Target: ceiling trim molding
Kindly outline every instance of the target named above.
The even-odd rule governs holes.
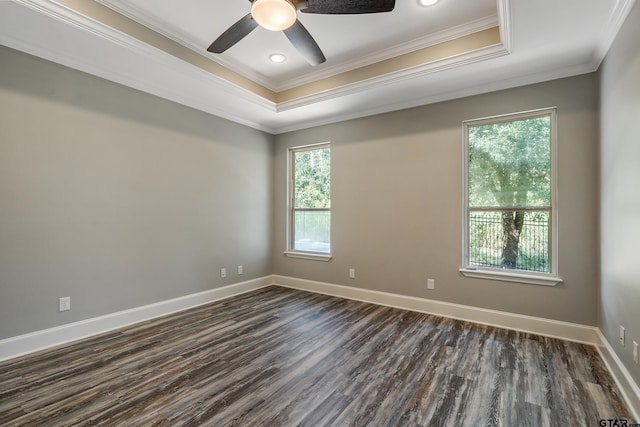
[[[266,99],[248,90],[233,84],[205,70],[128,35],[96,20],[86,16],[68,7],[49,0],[14,0],[14,2],[63,23],[122,47],[160,66],[182,75],[187,79],[197,79],[212,91],[221,90],[272,112],[283,112],[315,103],[357,93],[365,89],[371,89],[444,70],[470,64],[506,54],[506,50],[499,45],[451,56],[447,58],[341,87],[279,104]],[[221,108],[216,108],[208,101],[209,91],[202,91],[195,95],[187,94],[171,89],[171,85],[153,84],[150,80],[137,78],[132,74],[119,71],[117,63],[112,66],[97,65],[85,60],[80,51],[75,55],[49,49],[44,44],[37,45],[25,40],[12,39],[8,36],[3,38],[6,45],[36,56],[170,100],[253,128],[271,133],[280,132],[278,127],[266,126],[230,113]],[[349,120],[350,116],[336,116],[331,121]],[[374,114],[378,111],[373,111],[367,114]]]
[[[279,92],[304,85],[342,73],[350,71],[420,50],[424,49],[495,27],[499,25],[497,15],[492,15],[481,19],[473,21],[416,39],[408,43],[391,47],[340,65],[329,67],[313,72],[308,73],[298,78],[289,79],[286,83],[276,86],[275,90]]]
[[[224,86],[224,89],[252,103],[272,111],[276,111],[276,104],[269,100],[256,94],[250,90],[234,84],[210,72],[133,37],[96,20],[82,14],[69,7],[50,0],[12,0],[13,2],[24,6],[93,35],[107,40],[138,54],[158,62],[167,67],[175,70],[186,65],[188,69],[201,79],[203,78],[209,83],[213,83]],[[50,51],[21,41],[23,48],[32,50],[32,54],[58,63],[57,56],[68,63],[62,64],[70,67],[109,79],[100,74],[101,69],[92,66],[78,57],[72,57],[68,55],[54,54]],[[135,81],[130,75],[120,74],[125,82],[117,81],[133,88],[140,87],[125,83],[129,80]],[[115,69],[109,70],[117,75],[119,74]],[[89,72],[88,68],[96,68]],[[181,74],[186,70],[180,69]]]
[[[511,0],[497,0],[497,12],[498,24],[500,31],[501,41],[507,52],[511,53],[512,47],[511,5]]]
[[[161,50],[186,62],[203,69],[238,87],[248,90],[259,96],[275,102],[276,93],[241,75],[195,52],[133,20],[93,0],[56,0],[54,1],[78,14],[131,38]]]
[[[223,109],[209,107],[205,108],[194,105],[193,98],[186,97],[182,94],[169,91],[166,86],[153,85],[148,81],[133,78],[130,74],[124,74],[112,69],[108,70],[95,66],[91,62],[83,61],[74,56],[64,55],[57,52],[53,54],[49,50],[0,33],[0,44],[8,47],[43,59],[129,87],[187,106],[191,107],[246,126],[273,134],[276,130],[271,127],[267,127],[236,115],[232,115]],[[203,75],[195,77],[211,84],[211,75],[202,70]],[[196,67],[190,67],[193,71]],[[269,107],[275,109],[274,105]]]
[[[275,103],[219,77],[212,73],[180,59],[160,49],[143,42],[96,20],[86,16],[69,7],[47,0],[15,0],[15,2],[94,35],[115,43],[174,70],[179,69],[181,73],[187,72],[209,84],[222,85],[224,90],[245,100],[271,111],[282,112],[326,100],[355,93],[367,89],[374,89],[379,86],[420,76],[500,56],[509,52],[498,46],[493,46],[488,49],[481,49],[399,71],[281,103]],[[62,56],[39,47],[22,45],[20,49],[50,60],[139,89],[143,88],[152,93],[178,102],[178,98],[187,105],[191,106],[204,104],[201,100],[187,100],[183,94],[171,94],[169,87],[150,87],[149,82],[136,79],[130,75],[118,72],[115,66],[108,69],[95,67],[78,57]],[[225,118],[242,123],[246,122],[219,109],[215,112],[207,111]],[[446,39],[455,40],[454,34],[460,34],[462,27],[456,27],[455,31],[447,32]],[[481,21],[476,21],[474,26],[464,27],[464,31],[469,31]],[[496,19],[494,17],[486,21],[482,21],[483,26]],[[432,47],[436,39],[430,38]]]
[[[445,70],[460,67],[482,61],[502,56],[509,53],[502,45],[494,45],[488,47],[479,49],[428,63],[415,67],[404,69],[400,71],[384,75],[328,90],[288,101],[278,103],[276,107],[276,111],[281,112],[313,104],[318,102],[356,93],[368,89],[373,89],[409,79],[423,76]]]
[[[310,120],[289,125],[276,127],[273,131],[275,135],[289,132],[351,120],[413,108],[482,94],[507,89],[590,73],[596,71],[589,65],[570,67],[551,71],[520,76],[516,78],[487,83],[455,91],[448,91],[440,94],[421,97],[369,109],[363,109],[351,114],[341,114],[316,120]]]
[[[216,62],[245,77],[273,91],[278,92],[287,90],[366,66],[462,37],[500,25],[499,14],[492,15],[418,38],[408,43],[394,46],[335,66],[330,66],[309,72],[297,78],[288,79],[284,82],[279,83],[269,79],[261,74],[252,72],[218,55],[210,55],[186,36],[175,31],[171,32],[164,29],[162,23],[146,15],[132,5],[123,3],[117,0],[93,0],[137,22],[187,48],[209,60]],[[496,0],[500,3],[509,0]]]
[[[593,60],[596,70],[600,66],[623,24],[635,3],[635,0],[617,0],[613,10],[609,17],[606,27],[595,52]]]
[[[230,61],[226,60],[223,56],[210,54],[200,46],[195,43],[182,34],[178,34],[171,32],[165,30],[159,22],[150,18],[142,13],[131,4],[124,4],[110,0],[93,0],[132,20],[140,23],[155,32],[177,43],[208,60],[215,62],[223,66],[248,79],[252,80],[260,85],[265,87],[270,90],[277,91],[276,86],[267,78],[261,74],[252,72],[243,67],[239,67]]]
[[[12,0],[16,3],[75,28],[116,44],[161,66],[181,74],[186,78],[196,79],[205,84],[213,91],[221,90],[272,112],[276,112],[276,104],[246,89],[231,83],[205,70],[134,38],[77,12],[72,9],[48,0]],[[198,96],[203,99],[195,99],[177,91],[171,90],[171,85],[157,85],[152,83],[150,79],[136,79],[132,73],[123,73],[118,70],[117,64],[111,67],[97,66],[91,62],[84,60],[81,54],[73,55],[65,54],[58,50],[49,49],[43,45],[39,46],[27,40],[10,37],[0,31],[0,39],[5,45],[41,58],[146,92],[254,128],[272,133],[272,129],[230,113],[221,108],[214,108],[206,98],[202,90]]]
[[[439,93],[422,94],[418,91],[409,94],[407,99],[395,102],[371,104],[357,109],[349,107],[326,111],[327,115],[309,114],[310,105],[344,98],[346,103],[363,98],[365,90],[380,94],[407,87],[412,79],[423,83],[438,80],[437,76],[427,77],[442,71],[466,66],[462,73],[492,70],[490,59],[508,55],[511,51],[512,37],[512,0],[497,0],[497,16],[499,35],[494,31],[494,40],[473,50],[402,69],[318,92],[280,103],[265,98],[248,89],[227,81],[199,62],[200,58],[212,65],[217,64],[209,56],[191,54],[189,58],[181,59],[167,51],[149,44],[71,8],[52,0],[12,0],[7,10],[17,6],[34,11],[34,22],[42,24],[35,16],[39,13],[51,21],[51,32],[46,28],[29,32],[29,27],[0,28],[0,43],[36,56],[131,87],[252,128],[275,134],[334,123],[499,90],[592,72],[597,70],[621,27],[634,5],[636,0],[617,0],[601,30],[598,46],[593,45],[593,55],[578,64],[534,73],[513,76],[494,82],[488,74],[479,74],[475,85],[444,89]],[[73,38],[54,49],[46,36],[61,28],[55,21],[70,27],[65,34],[82,36],[77,44]],[[106,48],[112,57],[97,59],[91,47]],[[154,78],[150,79],[142,73],[132,73],[130,69],[138,67],[152,73]],[[179,43],[186,53],[193,51]],[[96,4],[112,0],[93,0]],[[299,113],[293,110],[303,107]]]

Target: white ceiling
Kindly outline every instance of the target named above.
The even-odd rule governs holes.
[[[273,133],[277,133],[531,83],[595,71],[635,0],[441,0],[435,7],[420,7],[415,0],[397,0],[394,12],[369,15],[346,16],[297,14],[327,56],[327,62],[316,67],[309,66],[290,45],[283,34],[258,28],[222,55],[208,54],[205,50],[217,36],[249,11],[250,3],[246,0],[97,0],[102,4],[177,42],[207,62],[222,65],[274,92],[306,84],[491,27],[500,26],[501,41],[495,45],[335,87],[283,102],[277,102],[233,83],[220,74],[212,73],[111,26],[103,20],[82,13],[80,4],[94,0],[15,0],[0,2],[0,44],[38,56],[241,123]],[[282,64],[269,63],[268,55],[274,52],[284,53],[289,60]]]

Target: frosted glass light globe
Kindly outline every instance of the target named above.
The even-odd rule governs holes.
[[[292,26],[296,21],[296,10],[294,4],[287,0],[256,0],[252,3],[251,10],[251,14],[254,20],[261,26],[272,31],[282,31]]]

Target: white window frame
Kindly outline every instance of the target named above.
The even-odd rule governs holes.
[[[463,122],[463,226],[462,267],[459,271],[467,277],[541,285],[554,286],[563,281],[558,275],[558,220],[557,197],[557,128],[556,107],[547,108],[475,119]],[[482,125],[502,123],[539,117],[550,116],[550,173],[551,199],[549,216],[550,220],[550,227],[549,258],[550,268],[548,273],[474,266],[469,263],[469,142],[469,128]]]
[[[294,184],[294,155],[296,152],[316,150],[326,148],[331,148],[330,142],[319,143],[290,147],[288,148],[287,177],[287,213],[286,236],[286,249],[284,253],[287,257],[311,260],[324,261],[330,261],[332,258],[332,245],[333,239],[330,239],[330,249],[329,253],[322,252],[306,251],[295,249],[293,244],[294,234]],[[331,215],[330,230],[331,235],[332,224],[332,215]],[[332,213],[332,208],[328,208],[329,212]]]

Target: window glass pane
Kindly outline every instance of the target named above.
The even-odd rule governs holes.
[[[543,272],[549,272],[549,236],[550,218],[549,211],[497,211],[470,211],[469,216],[469,264],[476,266]]]
[[[293,249],[298,250],[330,253],[330,211],[294,211],[294,245]]]
[[[321,149],[300,151],[294,152],[294,208],[330,208],[330,148],[326,147]]]
[[[468,127],[469,158],[468,173],[469,207],[522,207],[527,206],[546,207],[551,206],[550,116],[546,116],[506,122]]]

